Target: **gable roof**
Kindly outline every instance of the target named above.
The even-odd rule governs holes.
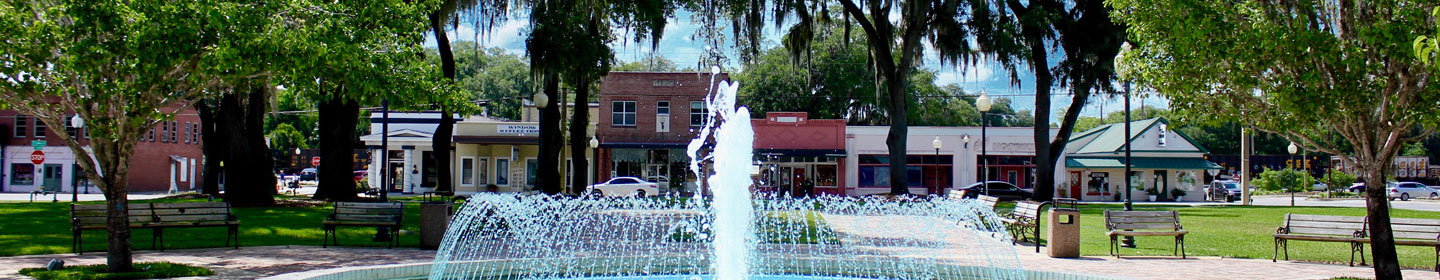
[[[1159,124],[1169,125],[1169,121],[1161,117],[1129,122],[1132,128],[1130,135],[1125,135],[1124,123],[1106,124],[1073,136],[1067,145],[1093,134],[1097,136],[1085,143],[1073,153],[1078,154],[1105,153],[1121,152],[1129,142],[1130,143],[1147,131]],[[1209,153],[1206,149],[1198,144],[1183,133],[1177,130],[1172,130],[1168,132],[1178,135],[1201,153]]]

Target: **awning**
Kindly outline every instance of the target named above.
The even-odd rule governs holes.
[[[1143,157],[1131,157],[1132,168],[1149,169],[1181,170],[1212,169],[1216,170],[1221,169],[1219,166],[1202,158],[1165,158]],[[1093,169],[1116,168],[1124,168],[1123,158],[1067,158],[1066,163],[1066,168],[1086,168]]]
[[[769,156],[790,156],[813,157],[846,157],[846,152],[842,149],[756,149],[754,153],[756,155]]]

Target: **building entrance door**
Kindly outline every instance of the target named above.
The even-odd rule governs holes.
[[[1165,170],[1155,170],[1154,181],[1153,185],[1158,190],[1160,194],[1158,197],[1164,198],[1169,197],[1170,192],[1168,186],[1168,172]]]
[[[42,182],[44,190],[51,192],[60,192],[62,184],[61,183],[63,176],[62,164],[45,164],[43,167]]]
[[[1082,199],[1081,186],[1081,171],[1071,171],[1069,177],[1069,190],[1068,197],[1079,200]]]
[[[791,186],[792,194],[794,196],[804,196],[809,194],[809,190],[805,186],[806,179],[805,168],[797,168],[799,167],[793,169],[793,178]]]
[[[395,192],[403,190],[404,162],[402,161],[392,161],[389,164],[387,172],[390,175],[387,184],[382,184],[386,188],[388,192]]]

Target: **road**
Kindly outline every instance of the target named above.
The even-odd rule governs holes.
[[[1355,207],[1360,208],[1365,207],[1365,201],[1361,199],[1350,199],[1326,201],[1305,199],[1304,197],[1297,196],[1295,199],[1295,206],[1317,206],[1340,207]],[[1392,208],[1402,209],[1440,212],[1440,200],[1418,199],[1413,199],[1409,201],[1394,200],[1391,204]],[[1253,197],[1254,205],[1275,206],[1290,206],[1291,200],[1289,196],[1263,196]]]

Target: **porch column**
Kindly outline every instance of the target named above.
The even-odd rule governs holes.
[[[413,193],[414,183],[415,178],[414,174],[416,171],[414,165],[415,161],[413,158],[415,154],[413,146],[404,146],[404,159],[402,189],[402,193]]]
[[[384,147],[371,150],[371,163],[368,168],[367,175],[368,187],[372,189],[378,189],[383,183],[381,177],[382,167],[387,163],[381,162],[382,156],[386,151]]]

